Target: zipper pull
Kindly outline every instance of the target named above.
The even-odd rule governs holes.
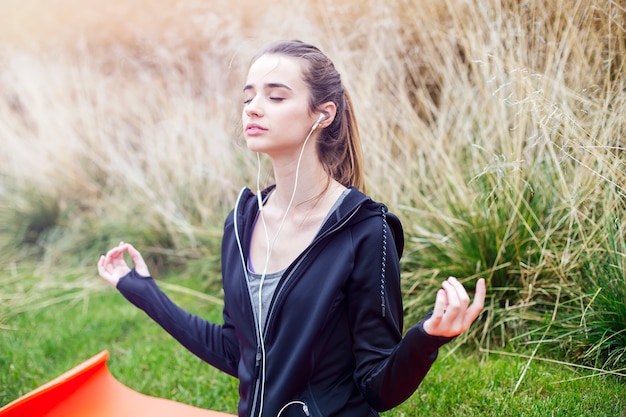
[[[259,367],[261,362],[262,356],[261,346],[260,345],[257,347],[256,358],[256,366]]]

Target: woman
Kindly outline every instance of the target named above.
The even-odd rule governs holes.
[[[177,307],[155,284],[139,251],[125,242],[110,250],[97,264],[100,275],[198,357],[240,380],[239,416],[253,417],[308,416],[374,416],[401,403],[414,392],[436,359],[438,348],[467,329],[482,310],[485,294],[484,280],[479,280],[473,305],[462,285],[454,277],[444,281],[437,295],[432,313],[402,336],[403,317],[399,263],[403,247],[403,232],[398,218],[365,195],[359,137],[350,99],[332,62],[316,47],[295,40],[274,43],[253,59],[243,91],[245,97],[242,118],[248,149],[270,156],[276,184],[260,192],[243,189],[225,223],[222,247],[222,267],[224,294],[223,325],[212,324]],[[124,253],[128,251],[135,265],[132,270],[124,261]]]

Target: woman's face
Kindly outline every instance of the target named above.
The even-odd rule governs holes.
[[[287,156],[299,152],[304,141],[311,128],[317,119],[309,110],[309,89],[302,78],[302,64],[299,60],[281,55],[271,54],[262,56],[255,61],[250,68],[244,89],[244,105],[242,113],[242,122],[248,148],[253,151],[265,153],[271,156]]]

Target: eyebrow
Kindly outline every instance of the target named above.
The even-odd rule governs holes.
[[[284,84],[280,83],[266,83],[264,87],[265,89],[282,88],[286,89],[290,91],[294,91],[290,87]],[[244,92],[255,88],[250,84],[247,84],[249,85],[244,86],[243,90]]]

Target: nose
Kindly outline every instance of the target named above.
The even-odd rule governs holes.
[[[257,100],[258,96],[255,96],[245,105],[244,110],[245,112],[248,117],[260,117],[263,115],[263,111],[260,105],[259,100]]]

